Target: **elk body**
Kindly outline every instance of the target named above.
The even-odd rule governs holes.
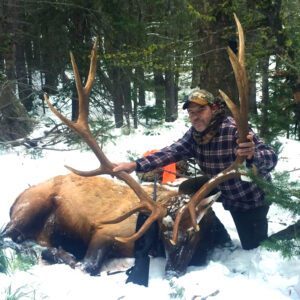
[[[70,174],[55,177],[37,185],[29,188],[19,195],[12,206],[10,212],[10,220],[4,231],[4,235],[11,238],[14,242],[21,243],[28,240],[32,240],[45,248],[42,257],[55,261],[61,261],[72,266],[79,262],[84,270],[93,275],[98,273],[106,259],[116,257],[133,257],[133,240],[125,243],[115,240],[115,236],[126,237],[134,234],[136,226],[136,215],[132,215],[119,223],[100,225],[101,221],[108,218],[115,218],[132,209],[140,201],[130,187],[113,180],[101,177],[84,177]],[[197,264],[204,263],[208,252],[215,246],[224,241],[224,235],[218,236],[219,221],[211,211],[201,222],[202,230],[198,232],[191,230],[187,233],[183,230],[176,247],[172,246],[169,241],[169,237],[172,226],[168,227],[168,222],[159,223],[160,233],[160,242],[164,247],[167,259],[166,266],[166,272],[178,275],[185,273],[188,264]],[[177,192],[161,188],[158,191],[158,202],[165,206],[170,213],[179,199],[185,200],[180,196],[176,198]],[[144,188],[149,195],[154,191],[152,187]],[[187,222],[186,227],[191,226]],[[153,255],[157,252],[153,249]]]

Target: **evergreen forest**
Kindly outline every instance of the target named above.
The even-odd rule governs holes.
[[[44,100],[45,92],[50,96],[55,107],[65,112],[72,120],[76,120],[78,113],[78,104],[70,57],[70,50],[76,59],[83,83],[88,72],[90,51],[94,41],[98,38],[97,74],[91,97],[91,128],[101,144],[110,138],[108,129],[121,128],[128,133],[139,126],[149,127],[154,123],[172,122],[176,121],[186,95],[185,90],[199,86],[217,95],[220,88],[238,103],[238,93],[231,65],[228,59],[227,46],[236,52],[238,43],[233,15],[237,15],[244,29],[246,40],[246,63],[250,85],[250,122],[265,140],[276,145],[276,137],[281,136],[300,141],[300,0],[91,0],[1,0],[0,5],[0,150],[22,145],[30,149],[49,148],[62,141],[74,146],[79,140],[61,124],[52,119],[47,120],[48,130],[38,137],[30,138],[31,134],[50,110]],[[289,200],[299,196],[299,184],[290,185],[285,175],[280,174],[275,177],[276,190],[265,183],[260,183],[280,200],[284,206],[299,215],[299,204]],[[148,104],[149,97],[155,99],[154,103]],[[299,233],[300,220],[296,224]],[[298,242],[296,250],[300,254]]]
[[[91,97],[93,116],[92,126],[96,132],[103,134],[104,128],[135,128],[139,125],[147,126],[152,119],[161,122],[172,122],[176,120],[184,98],[184,89],[199,86],[217,94],[219,89],[225,91],[233,99],[237,100],[237,88],[226,50],[229,46],[234,52],[238,46],[233,14],[236,13],[244,28],[246,39],[247,68],[251,86],[250,105],[251,119],[262,137],[270,141],[280,135],[299,140],[300,136],[299,122],[300,118],[300,35],[299,0],[265,0],[261,1],[229,0],[200,1],[192,0],[6,0],[1,0],[0,10],[0,146],[13,146],[22,144],[28,147],[36,146],[39,140],[31,140],[27,138],[48,109],[44,102],[44,93],[54,97],[55,105],[68,111],[74,121],[78,115],[77,96],[70,62],[69,51],[75,55],[83,81],[89,65],[88,57],[95,37],[99,40],[97,76]],[[49,122],[49,131],[53,134],[63,131],[60,125]],[[147,95],[153,95],[155,103],[147,104]],[[58,140],[52,139],[51,144]]]

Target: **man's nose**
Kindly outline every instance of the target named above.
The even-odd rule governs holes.
[[[192,116],[189,118],[193,121],[198,120],[200,116],[196,114]]]

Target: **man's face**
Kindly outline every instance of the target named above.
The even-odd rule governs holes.
[[[187,109],[192,126],[199,132],[203,132],[208,126],[209,125],[212,118],[212,112],[213,114],[212,108],[208,105],[202,106],[198,104],[194,103],[190,103],[188,109]]]

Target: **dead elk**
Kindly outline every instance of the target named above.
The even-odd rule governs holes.
[[[132,209],[139,201],[132,189],[113,180],[101,177],[83,177],[72,174],[55,177],[37,185],[29,188],[19,195],[12,206],[10,212],[10,220],[4,231],[4,236],[9,237],[15,242],[20,243],[31,240],[46,248],[42,256],[53,262],[64,262],[74,267],[79,261],[84,270],[93,275],[98,273],[106,259],[116,257],[133,257],[134,241],[124,243],[116,240],[114,236],[126,237],[135,233],[137,215],[133,215],[119,223],[99,225],[103,219],[115,218]],[[161,188],[158,192],[158,200],[171,214],[159,224],[160,232],[160,243],[164,245],[165,253],[167,259],[166,266],[166,273],[178,275],[184,274],[189,264],[200,264],[205,263],[208,252],[215,246],[227,241],[227,236],[223,234],[223,228],[214,213],[210,211],[201,221],[201,231],[197,232],[191,229],[187,231],[184,227],[176,246],[171,245],[169,240],[172,229],[168,222],[174,209],[175,201],[184,200],[184,196],[176,197],[177,192]],[[157,254],[156,249],[160,245],[153,245],[152,254]],[[148,186],[147,192],[151,195],[153,188]]]

